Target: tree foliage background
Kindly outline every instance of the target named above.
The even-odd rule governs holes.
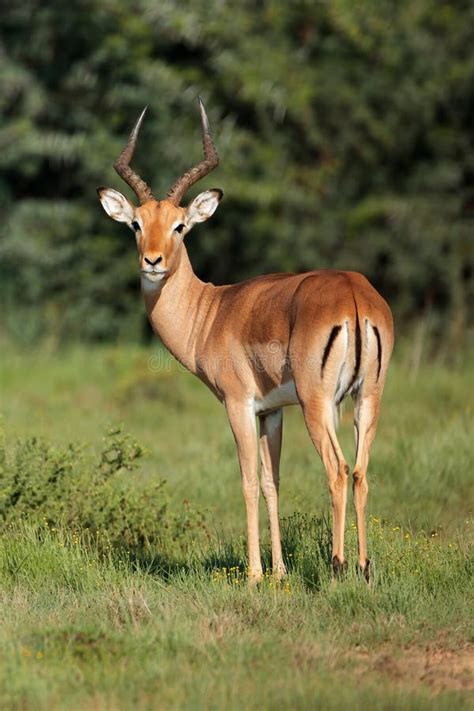
[[[204,96],[222,165],[187,197],[206,187],[221,186],[226,196],[213,220],[189,234],[188,246],[196,272],[203,279],[223,284],[271,271],[335,267],[363,271],[394,307],[399,332],[421,317],[427,317],[449,347],[461,345],[473,297],[474,157],[474,56],[472,40],[473,2],[342,0],[241,0],[74,0],[25,0],[20,4],[3,3],[0,15],[0,291],[3,307],[2,332],[27,342],[47,336],[60,343],[69,339],[139,339],[145,336],[133,235],[107,218],[97,202],[96,185],[112,185],[131,196],[111,167],[142,107],[150,105],[134,164],[158,194],[163,194],[179,173],[202,156],[196,96]]]

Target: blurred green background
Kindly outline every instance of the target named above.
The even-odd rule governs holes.
[[[4,309],[0,335],[29,345],[41,339],[59,345],[67,341],[144,341],[150,336],[141,301],[133,235],[106,218],[96,198],[96,185],[111,185],[131,195],[111,167],[143,105],[150,105],[134,165],[161,196],[179,174],[202,156],[196,96],[203,95],[222,162],[218,170],[195,187],[187,199],[206,187],[221,186],[226,197],[214,219],[188,236],[188,246],[197,275],[217,283],[232,282],[265,272],[334,267],[363,271],[392,305],[399,335],[420,326],[435,350],[445,356],[461,351],[469,333],[469,306],[473,297],[474,158],[474,54],[472,50],[473,3],[403,0],[399,2],[336,0],[328,2],[275,0],[231,3],[225,0],[74,0],[25,0],[20,4],[2,4],[0,58],[0,296]]]

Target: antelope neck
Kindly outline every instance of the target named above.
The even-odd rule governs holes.
[[[178,264],[161,289],[149,292],[143,291],[148,317],[154,331],[160,338],[165,346],[177,360],[192,372],[196,373],[195,360],[195,353],[197,338],[203,333],[203,323],[212,303],[216,287],[209,283],[204,283],[195,275],[184,244],[182,244],[178,258]]]

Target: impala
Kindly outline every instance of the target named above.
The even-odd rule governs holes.
[[[381,398],[393,345],[393,322],[389,306],[360,273],[324,269],[300,274],[283,273],[266,275],[233,285],[219,286],[203,282],[194,274],[183,240],[194,225],[211,217],[224,194],[219,188],[201,192],[186,208],[180,204],[189,188],[215,168],[219,162],[203,104],[199,98],[204,155],[204,159],[180,177],[162,200],[155,198],[146,182],[130,167],[145,109],[140,116],[114,166],[120,177],[132,188],[141,204],[137,207],[114,188],[98,188],[98,194],[105,212],[116,221],[126,223],[135,234],[138,249],[142,290],[150,324],[174,357],[209,387],[224,405],[236,443],[247,519],[249,580],[257,583],[262,576],[258,516],[258,449],[261,461],[261,487],[267,506],[270,525],[273,573],[280,578],[286,571],[282,554],[278,510],[279,469],[282,435],[282,406],[300,403],[311,439],[326,468],[333,513],[332,560],[334,575],[346,567],[344,552],[345,515],[349,469],[336,436],[337,407],[348,393],[354,398],[356,461],[352,479],[358,538],[358,561],[365,578],[369,581],[365,518],[369,453],[376,431]],[[260,425],[257,436],[256,415]]]

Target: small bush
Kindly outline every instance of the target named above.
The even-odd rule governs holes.
[[[139,467],[144,452],[140,445],[117,427],[107,431],[98,460],[76,443],[59,448],[35,436],[19,441],[11,448],[5,446],[4,441],[0,445],[0,531],[21,520],[26,520],[44,525],[51,529],[66,528],[94,537],[99,545],[122,547],[134,552],[188,545],[197,529],[202,530],[202,521],[200,515],[187,506],[179,514],[169,512],[164,480],[141,481],[138,476],[130,476],[131,472]]]

